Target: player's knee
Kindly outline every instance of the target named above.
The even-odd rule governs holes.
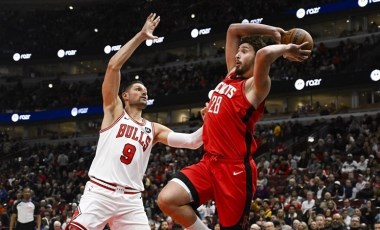
[[[189,198],[189,194],[179,185],[173,182],[169,182],[161,191],[158,196],[157,203],[161,210],[167,213],[169,213],[173,211],[179,206],[186,204],[190,202]]]
[[[171,194],[164,189],[164,190],[161,191],[158,196],[157,203],[161,210],[163,210],[165,213],[168,208],[169,208],[171,201]]]

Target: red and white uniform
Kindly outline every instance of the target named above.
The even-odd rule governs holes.
[[[136,122],[125,112],[109,127],[101,130],[100,135],[95,156],[89,171],[90,180],[86,185],[85,191],[80,201],[77,211],[70,224],[81,229],[103,229],[107,222],[112,229],[124,229],[127,225],[129,229],[150,229],[141,197],[141,193],[144,189],[142,181],[148,163],[151,150],[153,146],[154,129],[152,123],[146,120],[142,123]]]
[[[201,161],[197,164],[185,168],[179,173],[178,178],[184,182],[190,190],[196,206],[204,203],[210,199],[214,199],[217,208],[221,226],[236,229],[248,229],[248,216],[252,198],[256,189],[257,175],[256,165],[252,158],[252,154],[256,151],[257,147],[255,140],[253,138],[254,126],[264,112],[264,102],[259,105],[258,108],[254,108],[246,97],[244,89],[245,85],[247,79],[236,78],[234,73],[229,75],[215,88],[209,103],[207,114],[204,121],[203,132],[203,138],[205,153]]]

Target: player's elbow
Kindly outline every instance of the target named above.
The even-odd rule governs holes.
[[[194,150],[199,148],[203,145],[203,141],[201,140],[194,140],[190,142],[189,145],[189,149],[190,149]]]

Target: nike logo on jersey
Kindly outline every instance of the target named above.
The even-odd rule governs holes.
[[[237,172],[233,172],[234,177],[235,176],[240,174],[244,172],[243,171],[239,171]]]

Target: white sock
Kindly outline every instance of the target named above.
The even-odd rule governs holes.
[[[188,230],[209,230],[209,228],[201,221],[199,217],[198,216],[196,220],[193,224],[187,228],[185,229]]]

